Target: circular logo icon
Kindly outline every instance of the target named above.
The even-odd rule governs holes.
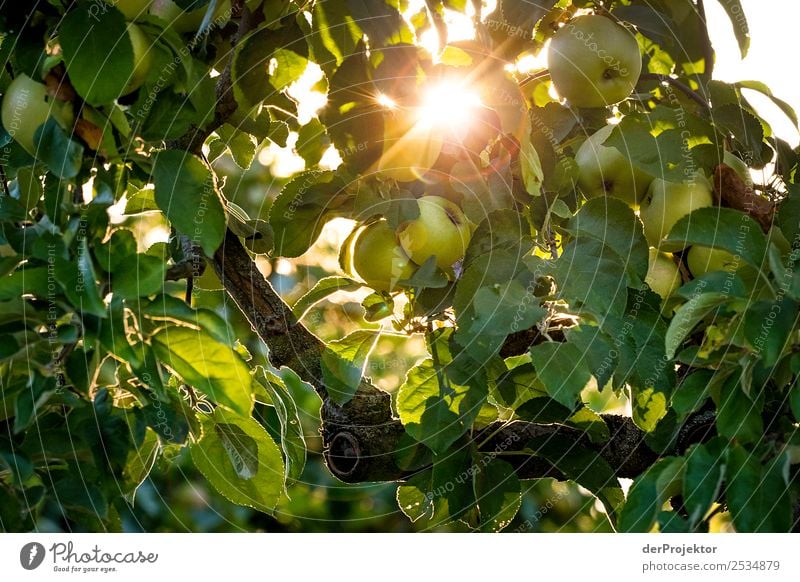
[[[27,570],[33,570],[39,567],[44,560],[46,552],[44,546],[37,542],[30,542],[23,546],[20,552],[20,562],[23,568]]]

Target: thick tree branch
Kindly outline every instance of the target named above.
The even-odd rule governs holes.
[[[393,456],[403,429],[399,421],[392,416],[390,395],[367,382],[362,383],[352,400],[343,406],[339,406],[330,399],[323,381],[321,363],[324,344],[297,320],[290,309],[258,270],[244,247],[235,235],[228,230],[223,244],[213,257],[213,265],[227,293],[252,325],[254,330],[270,349],[270,362],[277,367],[288,366],[312,385],[323,401],[321,412],[323,441],[326,447],[325,456],[329,467],[336,477],[349,481],[379,481],[396,479],[401,475]]]

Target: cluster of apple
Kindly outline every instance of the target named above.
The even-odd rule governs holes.
[[[662,241],[678,221],[696,209],[714,205],[711,185],[707,176],[700,169],[682,183],[672,182],[649,175],[637,168],[618,149],[603,145],[613,130],[613,125],[607,125],[586,139],[576,153],[575,160],[579,170],[578,185],[585,197],[611,196],[621,199],[638,210],[650,248],[650,260],[646,283],[665,300],[683,283],[673,255],[658,250]],[[548,53],[548,67],[555,90],[573,106],[593,108],[613,105],[631,96],[640,75],[642,63],[639,47],[635,37],[624,26],[602,15],[583,15],[571,20],[554,35]],[[686,265],[695,278],[711,271],[735,271],[737,266],[732,254],[720,249],[692,246],[685,255]],[[723,162],[737,171],[744,182],[752,184],[746,164],[730,152],[725,152]]]
[[[418,218],[402,223],[395,231],[384,218],[363,226],[353,239],[350,251],[351,270],[368,285],[377,291],[391,292],[401,290],[419,267],[434,257],[437,267],[446,273],[451,272],[454,264],[463,258],[471,237],[474,227],[457,204],[439,196],[428,195],[418,199],[419,213]]]
[[[636,168],[618,149],[602,145],[613,129],[612,125],[606,126],[588,138],[580,147],[575,158],[579,171],[578,183],[581,190],[588,198],[606,195],[619,198],[638,210],[646,238],[650,246],[650,263],[646,281],[655,292],[666,299],[681,285],[681,277],[672,255],[658,250],[661,242],[680,219],[699,208],[712,206],[714,202],[711,185],[707,176],[699,170],[686,182],[670,182],[660,178],[655,178]],[[724,250],[698,246],[692,246],[685,255],[686,264],[692,276],[697,277],[711,271],[730,271],[736,269],[736,262],[731,254]],[[752,183],[746,164],[732,153],[725,152],[723,162],[735,170],[745,183]]]
[[[3,97],[1,114],[3,125],[15,141],[31,154],[35,154],[36,146],[36,132],[51,116],[64,129],[70,131],[74,123],[75,115],[72,103],[59,100],[50,94],[45,84],[24,74],[19,74],[9,85]],[[116,4],[118,9],[131,21],[127,23],[127,33],[133,52],[133,70],[120,96],[127,95],[137,90],[146,80],[152,65],[152,54],[150,50],[150,41],[140,27],[131,20],[144,14],[151,1],[133,0],[106,0],[110,4]],[[168,17],[166,13],[158,13],[163,17]]]

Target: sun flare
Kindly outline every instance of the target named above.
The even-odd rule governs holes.
[[[460,83],[451,81],[437,83],[427,88],[423,94],[423,99],[419,113],[420,122],[432,125],[436,125],[447,128],[457,128],[461,129],[468,125],[473,120],[476,109],[482,106],[480,98],[476,92]]]

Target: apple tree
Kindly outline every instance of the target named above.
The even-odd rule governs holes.
[[[726,514],[737,531],[789,531],[797,527],[800,503],[800,338],[798,334],[800,226],[799,151],[777,136],[747,99],[749,92],[765,94],[797,125],[795,112],[760,81],[717,81],[703,0],[499,0],[492,9],[479,1],[313,0],[81,0],[70,3],[42,1],[4,5],[0,20],[2,123],[0,138],[0,529],[27,530],[53,506],[74,528],[118,529],[120,512],[156,463],[187,456],[216,490],[231,501],[269,514],[302,474],[308,451],[288,382],[300,379],[319,395],[323,457],[331,474],[344,482],[397,481],[397,504],[410,520],[435,527],[458,521],[477,531],[502,531],[517,515],[525,480],[551,478],[576,482],[595,496],[617,531],[707,531],[714,516]],[[258,266],[302,257],[334,219],[348,219],[352,229],[339,250],[339,268],[289,305]],[[224,156],[246,172],[275,150],[303,162],[277,193],[264,186],[259,205],[240,204],[217,164]],[[389,333],[421,337],[426,349],[391,394],[372,383],[367,366],[378,336]],[[333,293],[362,290],[365,326],[335,340],[322,341],[311,313]],[[743,56],[751,39],[739,1],[723,1]],[[213,306],[196,301],[194,290],[210,283],[225,290]],[[611,395],[625,404],[612,414],[596,404]],[[324,96],[324,105],[308,113],[309,95]],[[262,421],[265,408],[280,421],[273,431]]]

